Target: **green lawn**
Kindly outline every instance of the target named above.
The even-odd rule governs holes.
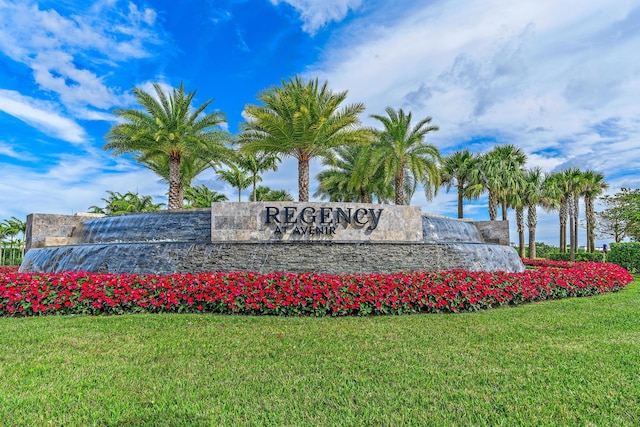
[[[609,426],[640,425],[640,282],[636,281],[623,291],[591,298],[577,298],[466,314],[357,318],[296,318],[147,314],[104,317],[64,317],[0,318],[0,426],[81,425],[328,425],[419,425],[508,425]]]

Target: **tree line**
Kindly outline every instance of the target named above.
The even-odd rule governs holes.
[[[11,217],[10,219],[3,220],[0,224],[0,265],[15,265],[20,263],[24,254],[24,237],[26,229],[26,223],[15,217]]]
[[[612,195],[605,195],[601,199],[605,207],[603,211],[597,213],[598,225],[597,230],[602,237],[612,238],[616,242],[620,242],[626,238],[636,242],[640,242],[640,189],[621,188],[620,191]]]
[[[584,200],[587,234],[587,250],[594,251],[595,225],[594,201],[608,186],[600,172],[573,168],[545,175],[539,168],[526,168],[526,154],[513,145],[498,145],[483,155],[461,150],[443,158],[436,146],[426,141],[428,134],[439,130],[429,116],[414,121],[411,112],[387,107],[383,115],[370,115],[380,128],[364,127],[359,119],[365,108],[361,103],[346,104],[347,92],[334,92],[316,79],[307,81],[295,76],[257,94],[259,103],[246,105],[239,134],[234,136],[224,130],[225,115],[218,111],[210,113],[204,112],[214,100],[210,99],[198,107],[191,105],[196,92],[186,92],[182,83],[167,93],[156,83],[152,94],[135,87],[133,91],[141,108],[115,109],[114,114],[124,119],[109,130],[104,147],[115,155],[132,154],[135,160],[156,173],[169,184],[167,209],[189,207],[209,206],[213,198],[224,199],[204,186],[191,188],[191,181],[206,169],[213,168],[220,178],[238,189],[238,201],[244,188],[252,187],[251,200],[269,197],[292,198],[285,192],[258,187],[260,173],[276,169],[282,158],[292,157],[298,161],[298,201],[309,201],[309,162],[318,158],[326,168],[316,176],[318,183],[314,196],[331,201],[408,204],[419,186],[423,187],[427,200],[431,200],[441,186],[458,191],[458,218],[463,218],[463,203],[487,193],[490,220],[497,220],[499,208],[505,221],[508,209],[515,209],[520,253],[524,256],[525,224],[529,231],[529,255],[535,257],[535,232],[537,224],[536,207],[558,212],[560,227],[560,251],[566,252],[567,221],[569,233],[569,250],[573,257],[578,245],[579,201]]]

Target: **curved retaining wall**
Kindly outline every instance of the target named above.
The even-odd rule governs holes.
[[[484,243],[472,223],[442,217],[422,216],[422,232],[425,239],[421,242],[343,242],[321,241],[275,242],[212,242],[210,237],[211,225],[211,210],[203,209],[128,215],[87,220],[74,231],[67,245],[32,248],[27,252],[20,268],[22,272],[42,271],[47,272],[80,271],[149,274],[163,274],[210,271],[309,272],[340,274],[347,273],[392,273],[401,271],[442,270],[461,268],[471,271],[523,271],[524,267],[514,249],[509,246]]]
[[[402,271],[441,270],[461,268],[471,271],[522,271],[523,267],[517,254],[511,247],[479,243],[381,244],[323,243],[256,244],[248,243],[203,243],[160,242],[156,243],[120,243],[85,245],[75,245],[33,249],[26,254],[21,271],[82,271],[168,274],[182,272],[225,271],[249,271],[268,272],[277,271],[330,273],[334,274],[353,273],[392,273]]]

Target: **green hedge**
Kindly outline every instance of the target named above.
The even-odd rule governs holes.
[[[620,242],[610,244],[610,251],[607,255],[607,261],[621,266],[627,269],[629,272],[634,273],[640,272],[640,242]]]
[[[604,252],[596,252],[592,253],[584,252],[575,252],[575,261],[603,262],[604,260]],[[570,253],[561,253],[557,252],[549,254],[549,259],[556,261],[570,261]],[[609,257],[606,261],[610,261]]]

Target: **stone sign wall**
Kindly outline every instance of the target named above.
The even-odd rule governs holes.
[[[57,246],[77,243],[77,239],[72,238],[74,232],[86,221],[105,216],[100,214],[94,214],[86,213],[82,214],[66,215],[32,213],[27,216],[25,238],[25,249],[45,247],[50,246]]]
[[[373,204],[301,202],[280,202],[228,203],[213,203],[212,209],[211,234],[212,242],[290,242],[313,241],[350,242],[396,242],[415,243],[423,241],[422,220],[420,207]]]

